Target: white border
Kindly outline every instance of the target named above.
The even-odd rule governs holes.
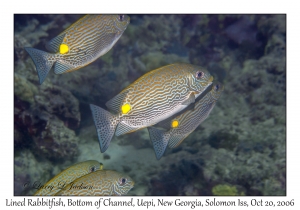
[[[20,13],[111,13],[164,13],[194,13],[201,14],[214,13],[214,14],[223,13],[287,13],[287,121],[287,197],[260,197],[255,199],[271,200],[274,202],[278,200],[288,200],[295,199],[295,206],[299,206],[300,199],[296,199],[299,195],[300,184],[299,159],[299,119],[299,81],[300,77],[299,72],[299,32],[299,13],[297,5],[287,1],[276,1],[272,0],[264,1],[253,0],[249,3],[240,1],[223,1],[219,0],[209,1],[191,1],[187,0],[181,1],[164,1],[160,0],[142,1],[131,1],[127,0],[119,1],[62,1],[54,0],[48,1],[28,0],[26,1],[6,1],[1,3],[0,23],[1,29],[0,37],[1,47],[0,53],[1,61],[0,91],[1,101],[0,117],[1,141],[0,151],[1,157],[0,171],[1,175],[0,190],[1,195],[0,203],[1,209],[12,209],[5,206],[5,199],[22,200],[22,197],[13,197],[13,13]],[[183,200],[208,199],[204,197],[134,197],[148,200],[162,198],[166,200],[171,200],[179,198]],[[232,200],[234,197],[218,197],[218,199],[227,200]],[[241,199],[249,200],[254,199],[253,197],[241,197]],[[119,200],[129,199],[129,197],[120,197]],[[82,198],[82,200],[89,200],[89,198]],[[98,199],[93,196],[92,200]],[[216,207],[209,209],[220,209]],[[42,209],[49,209],[48,206]],[[71,207],[76,209],[81,207]],[[119,208],[109,208],[112,209],[121,209]],[[183,209],[192,209],[189,207]],[[97,209],[93,207],[89,209]],[[232,207],[224,207],[228,209]]]

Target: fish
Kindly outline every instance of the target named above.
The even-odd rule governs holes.
[[[213,78],[207,70],[201,67],[195,65],[184,63],[175,63],[150,71],[139,78],[106,103],[108,111],[91,103],[90,106],[100,145],[100,149],[102,153],[106,151],[114,134],[118,136],[136,131],[143,128],[153,125],[171,116],[185,108],[195,100],[208,86],[212,84]]]
[[[29,47],[24,48],[33,60],[38,74],[40,84],[42,84],[53,65],[55,74],[60,74],[77,70],[91,63],[109,51],[119,39],[127,27],[130,21],[130,17],[127,15],[93,15],[85,15],[57,36],[52,39],[46,44],[46,48],[49,52],[44,51]]]
[[[80,162],[76,164],[69,167],[58,174],[41,187],[34,195],[37,196],[53,195],[60,191],[63,187],[72,182],[78,178],[83,176],[94,172],[103,169],[103,164],[95,160],[87,160],[89,161]]]
[[[193,107],[183,110],[179,115],[170,117],[170,118],[160,123],[162,128],[167,130],[161,130],[154,126],[147,128],[149,133],[150,138],[152,142],[156,157],[159,160],[163,155],[168,144],[169,148],[174,148],[180,145],[187,136],[191,133],[208,117],[211,112],[224,89],[224,86],[218,82],[213,85],[211,90],[196,102]]]
[[[125,195],[132,189],[134,185],[134,181],[128,176],[113,170],[100,170],[95,172],[81,177],[69,184],[63,189],[54,195],[73,196],[104,196]]]

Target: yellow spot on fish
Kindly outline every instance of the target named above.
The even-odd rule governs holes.
[[[179,126],[179,122],[177,120],[173,120],[171,125],[173,129],[174,128],[175,128]]]
[[[123,114],[127,114],[131,109],[131,106],[128,104],[124,104],[121,108]]]
[[[100,163],[100,167],[99,170],[103,170],[103,166],[104,167],[102,163]]]
[[[212,82],[214,78],[213,77],[212,75],[209,79],[209,82]]]
[[[60,47],[60,54],[66,54],[69,50],[69,49],[68,45],[65,44],[61,44]]]

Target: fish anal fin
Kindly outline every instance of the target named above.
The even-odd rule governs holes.
[[[55,74],[60,74],[72,71],[73,69],[74,71],[74,67],[60,60],[59,60],[55,62],[54,69]]]
[[[131,127],[131,126],[126,124],[122,122],[120,122],[117,127],[116,130],[115,135],[118,136],[128,133],[130,133],[138,130],[142,128]]]
[[[176,134],[172,134],[170,137],[169,144],[169,148],[174,148],[180,145],[183,141],[190,133],[186,133],[188,134],[180,135]]]
[[[61,34],[52,39],[45,45],[46,49],[53,53],[57,53],[59,50],[60,46],[62,43],[66,34],[64,33]]]
[[[150,138],[152,142],[155,153],[157,160],[159,160],[163,155],[168,144],[170,136],[170,133],[153,127],[148,127],[148,130]]]

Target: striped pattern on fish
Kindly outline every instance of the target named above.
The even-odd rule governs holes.
[[[127,194],[134,185],[134,181],[128,176],[118,172],[110,170],[101,170],[84,176],[79,178],[68,185],[63,189],[54,195],[80,196],[104,196],[123,195]]]
[[[73,71],[79,69],[89,64],[109,51],[122,35],[130,21],[129,15],[86,15],[77,21],[56,37],[47,43],[46,47],[51,53],[44,52],[33,48],[24,48],[29,54],[34,62],[40,79],[40,85],[44,80],[54,63],[54,73],[59,74]]]
[[[123,104],[131,104],[131,109],[130,114],[120,112],[120,118],[122,118],[122,122],[138,129],[155,124],[181,110],[187,106],[181,103],[185,101],[190,97],[191,94],[202,91],[201,89],[205,88],[210,75],[206,73],[206,80],[204,80],[200,87],[196,84],[197,82],[191,76],[189,71],[196,67],[188,64],[172,64],[174,65],[169,65],[150,72],[139,79],[123,91],[120,93],[129,92],[123,100]],[[109,108],[109,101],[108,103],[107,102]]]
[[[182,113],[177,116],[172,117],[160,123],[167,126],[162,127],[169,127],[167,131],[164,131],[154,127],[148,127],[149,134],[154,148],[157,159],[161,158],[168,144],[170,148],[174,148],[180,145],[187,136],[191,133],[207,118],[214,107],[216,103],[224,89],[224,86],[219,83],[213,84],[212,90],[208,92],[205,96],[195,103],[194,109],[188,109]]]
[[[63,186],[68,184],[72,182],[78,178],[90,173],[92,173],[98,170],[102,170],[102,164],[95,160],[90,160],[82,162],[81,162],[69,167],[58,174],[50,180],[45,184],[44,185],[45,187],[38,190],[34,195],[38,196],[53,195],[59,191],[60,191]],[[45,186],[51,186],[54,188],[50,190],[51,189]]]
[[[105,104],[113,114],[101,108],[94,105],[90,105],[98,135],[101,151],[104,152],[108,147],[113,135],[119,136],[123,134],[132,132],[155,124],[169,117],[182,110],[195,101],[195,100],[212,82],[213,78],[208,71],[201,67],[189,64],[177,63],[162,67],[147,73],[138,79]]]

